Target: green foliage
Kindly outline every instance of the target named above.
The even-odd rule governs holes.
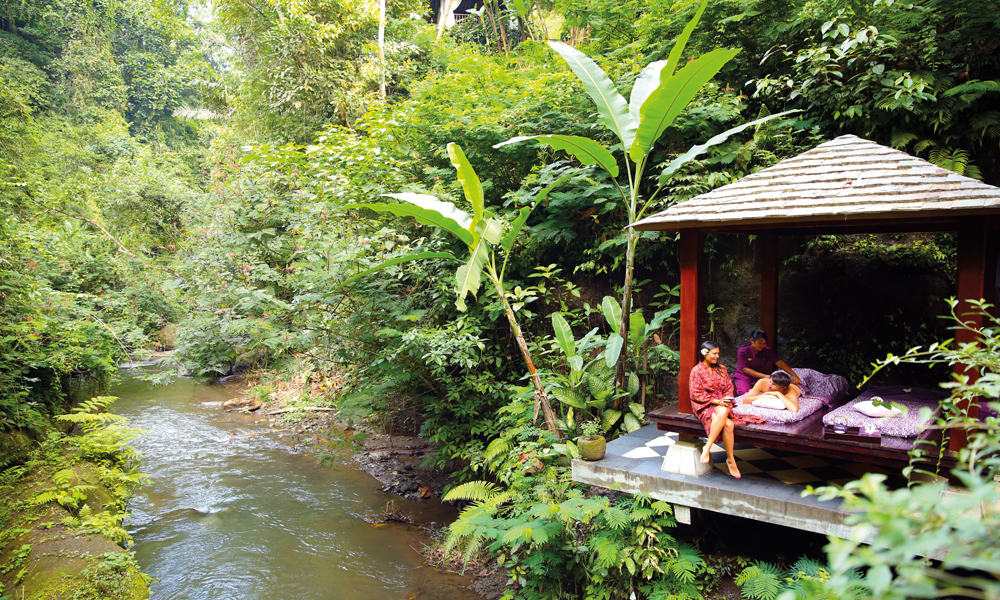
[[[514,587],[507,597],[526,598],[628,598],[637,593],[641,597],[699,598],[694,575],[703,563],[696,551],[675,541],[666,531],[675,525],[669,504],[641,495],[637,497],[589,495],[566,477],[568,469],[564,457],[552,443],[554,436],[530,425],[530,404],[517,400],[503,409],[503,435],[492,442],[473,466],[494,476],[501,485],[480,481],[466,483],[447,492],[445,499],[464,499],[472,502],[449,528],[446,548],[462,550],[467,558],[481,551],[492,557],[509,572]]]

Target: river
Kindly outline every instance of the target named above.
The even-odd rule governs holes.
[[[167,386],[153,387],[135,377],[135,369],[123,371],[122,379],[109,393],[120,398],[113,411],[128,418],[131,425],[145,431],[134,444],[143,455],[143,470],[153,481],[132,501],[129,529],[135,541],[136,558],[144,571],[153,577],[151,596],[154,600],[409,599],[475,600],[465,579],[442,574],[425,565],[416,550],[426,538],[418,527],[396,524],[369,524],[363,517],[380,514],[389,500],[421,522],[448,520],[454,515],[436,501],[412,501],[385,495],[375,479],[348,466],[318,467],[315,455],[306,452],[297,435],[278,432],[257,421],[260,417],[222,412],[220,404],[232,395],[226,389],[182,378]]]

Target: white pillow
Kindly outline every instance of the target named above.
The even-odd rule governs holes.
[[[878,418],[889,416],[898,416],[902,414],[901,410],[895,407],[888,408],[881,406],[875,406],[871,400],[867,400],[853,405],[854,409],[869,417]]]
[[[775,396],[768,395],[766,396],[761,396],[751,402],[753,406],[777,410],[786,410],[786,407],[783,401]]]

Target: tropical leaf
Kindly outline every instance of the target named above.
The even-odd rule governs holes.
[[[640,311],[636,311],[629,315],[629,333],[630,341],[636,349],[642,344],[645,339],[646,331],[646,322],[643,315]]]
[[[627,433],[631,433],[641,428],[641,423],[631,412],[624,414],[623,425]]]
[[[651,322],[646,326],[645,335],[647,336],[660,328],[665,320],[680,311],[680,304],[674,304],[656,314]]]
[[[552,313],[551,317],[556,339],[560,347],[567,357],[573,357],[575,353],[575,339],[571,328],[563,316],[559,313]]]
[[[716,49],[688,63],[674,76],[670,76],[665,69],[661,71],[661,80],[659,85],[652,91],[640,110],[640,118],[634,142],[629,148],[629,156],[636,164],[648,153],[654,143],[681,113],[707,82],[713,78],[723,66],[737,54],[740,50]]]
[[[696,27],[707,5],[708,0],[703,0],[691,21],[687,24],[681,34],[677,39],[668,57],[666,68],[668,78],[673,75],[680,60],[688,40]]]
[[[509,253],[519,232],[530,215],[533,209],[532,207],[522,207],[518,216],[513,222],[510,230],[502,239],[500,244],[504,251]]]
[[[609,296],[605,296],[602,301],[602,311],[606,320],[615,333],[618,333],[620,327],[621,315],[621,307],[617,300],[613,297]]]
[[[499,148],[503,146],[529,140],[534,140],[558,150],[565,151],[573,156],[584,165],[599,165],[615,178],[619,173],[618,164],[611,152],[597,142],[586,137],[566,135],[536,135],[534,136],[519,136],[495,145],[494,148]]]
[[[605,358],[606,364],[610,367],[616,363],[621,354],[622,349],[624,345],[624,339],[620,334],[614,333],[609,339],[605,351]]]
[[[487,220],[479,222],[475,228],[475,241],[481,238],[494,245],[500,243],[503,232],[503,222],[497,218],[493,217],[491,213],[486,213],[488,217]]]
[[[549,46],[561,55],[583,84],[585,89],[597,106],[606,126],[616,134],[626,150],[633,145],[637,125],[629,111],[628,105],[613,83],[596,63],[581,52],[561,42],[549,41]]]
[[[659,184],[664,185],[670,177],[680,168],[687,163],[703,153],[710,147],[724,142],[730,137],[743,131],[748,128],[758,126],[768,121],[786,116],[801,111],[796,109],[775,114],[748,122],[719,134],[711,138],[704,144],[693,146],[684,154],[676,158],[668,164],[667,168],[659,175]]]
[[[602,412],[601,419],[602,427],[605,432],[610,432],[613,428],[621,416],[621,411],[609,409]]]
[[[574,408],[583,409],[587,408],[587,401],[584,395],[578,390],[571,388],[554,388],[549,391],[549,395],[563,403]]]
[[[630,372],[627,379],[626,386],[627,393],[631,396],[635,396],[639,392],[640,388],[640,381],[638,376],[635,372]]]
[[[463,211],[455,207],[452,203],[442,201],[430,195],[412,193],[384,194],[402,201],[404,204],[371,203],[345,205],[346,209],[359,208],[366,208],[378,212],[389,212],[398,216],[407,216],[412,217],[422,224],[439,227],[458,237],[469,246],[473,244],[473,236],[468,230],[471,223],[471,217]]]
[[[469,261],[457,269],[456,277],[456,292],[458,296],[456,306],[459,311],[465,312],[467,308],[465,301],[466,296],[470,293],[475,297],[480,287],[482,270],[488,254],[487,244],[482,240],[473,247]]]
[[[630,402],[628,405],[628,410],[640,421],[645,418],[645,410],[640,403]]]
[[[447,259],[458,260],[455,256],[447,252],[425,252],[416,254],[393,258],[356,274],[346,279],[333,289],[333,294],[357,280],[370,274],[384,269],[391,266],[417,260],[432,259]]]
[[[457,177],[463,187],[466,198],[473,207],[473,214],[471,223],[467,226],[471,234],[477,224],[482,220],[485,207],[483,188],[478,176],[459,145],[455,143],[448,143],[447,151],[453,165],[457,172]]]
[[[605,400],[614,387],[614,380],[613,375],[609,377],[600,375],[593,373],[588,373],[586,377],[587,386],[591,395],[601,401]]]
[[[581,355],[574,356],[568,357],[567,361],[574,372],[582,371],[583,367],[584,359]]]
[[[648,98],[650,94],[660,84],[661,71],[667,63],[667,61],[657,61],[649,64],[645,67],[636,80],[631,91],[629,102],[629,107],[630,113],[636,123],[640,123],[640,111],[642,106]]]

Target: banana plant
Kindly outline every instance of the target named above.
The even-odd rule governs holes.
[[[466,299],[469,294],[476,296],[481,286],[483,274],[492,285],[501,301],[535,389],[535,420],[541,409],[549,430],[559,433],[558,424],[521,329],[509,301],[510,295],[504,288],[504,275],[515,240],[534,208],[540,203],[544,203],[550,191],[570,177],[565,176],[537,193],[534,205],[521,208],[511,222],[486,209],[483,188],[479,178],[458,144],[448,143],[447,150],[466,197],[473,209],[471,214],[431,195],[414,193],[384,194],[401,202],[397,204],[383,203],[352,204],[345,207],[349,209],[362,208],[414,218],[419,223],[437,227],[455,236],[466,245],[470,256],[457,269],[455,291],[457,296],[456,307],[463,312],[467,310]],[[355,275],[341,284],[339,288],[363,276],[401,262],[431,258],[445,258],[458,259],[450,253],[421,253],[392,259]],[[502,250],[502,262],[497,259],[496,247]]]
[[[642,218],[671,176],[687,163],[714,146],[747,129],[797,111],[786,111],[749,122],[712,137],[703,144],[695,146],[669,163],[658,177],[658,188],[644,200],[641,196],[641,187],[650,153],[655,143],[697,94],[739,51],[731,49],[717,49],[692,60],[678,69],[685,46],[708,4],[703,0],[692,19],[682,32],[666,60],[653,62],[646,66],[637,79],[627,103],[610,79],[596,63],[581,52],[562,42],[548,42],[549,46],[568,64],[596,105],[603,122],[617,137],[626,156],[624,163],[627,181],[624,187],[618,183],[619,163],[612,151],[591,139],[580,136],[549,134],[515,137],[494,147],[534,140],[557,150],[564,150],[585,165],[596,165],[606,170],[616,182],[628,218],[626,255],[621,317],[617,330],[624,344],[629,337],[635,251],[639,235],[630,226]],[[625,355],[621,354],[618,368],[619,382],[624,385]]]
[[[614,362],[607,362],[602,351],[588,361],[584,359],[592,349],[609,343],[597,334],[597,327],[590,331],[579,340],[575,339],[571,328],[561,313],[553,313],[551,317],[557,346],[565,356],[569,369],[568,373],[552,373],[551,396],[568,406],[566,422],[571,426],[575,420],[581,421],[586,419],[588,414],[594,416],[599,421],[604,432],[611,433],[621,427],[626,432],[632,432],[639,428],[644,417],[644,410],[641,404],[631,401],[639,391],[640,383],[635,373],[630,373],[624,391],[618,390],[615,384]],[[573,410],[582,412],[579,419],[574,419]],[[616,408],[621,403],[623,411]]]

